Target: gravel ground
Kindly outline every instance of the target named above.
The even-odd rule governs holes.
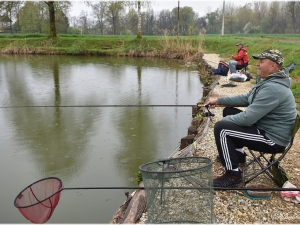
[[[300,223],[300,204],[296,204],[282,200],[279,191],[272,191],[271,198],[264,200],[252,200],[246,197],[242,191],[216,191],[214,198],[214,207],[217,223],[235,223],[239,224],[248,223]],[[223,174],[224,173],[224,169],[220,162],[216,161],[217,151],[214,139],[213,130],[214,124],[222,118],[222,112],[223,108],[216,108],[211,110],[215,115],[212,119],[207,132],[202,140],[197,145],[196,156],[201,156],[213,159],[213,170],[214,178]],[[299,151],[300,141],[299,131],[295,138],[293,146],[281,163],[283,167],[288,173],[290,177],[290,182],[297,187],[300,187],[300,155]],[[228,82],[222,77],[221,77],[217,86],[212,90],[212,96],[228,96],[246,93],[250,90],[253,85],[251,82],[243,82],[245,83],[233,82],[238,86],[234,87],[221,87],[222,84],[226,84]],[[278,187],[270,178],[265,175],[262,175],[250,182],[253,184],[260,183],[269,185],[271,187]],[[205,60],[214,67],[218,64],[219,58],[217,54],[208,54],[203,56]],[[248,150],[245,148],[246,154]]]

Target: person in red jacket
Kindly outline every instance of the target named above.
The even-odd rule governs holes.
[[[229,69],[231,73],[236,73],[237,68],[240,69],[247,66],[249,61],[249,59],[246,48],[245,49],[242,43],[237,43],[239,44],[236,44],[238,50],[237,55],[232,55],[232,59],[235,59],[229,62]]]

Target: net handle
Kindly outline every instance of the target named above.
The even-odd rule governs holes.
[[[29,185],[20,192],[15,199],[14,204],[21,193],[31,186],[41,181],[49,179],[54,179],[58,180],[61,184],[61,188],[56,192],[42,201],[38,202],[40,203],[51,197],[64,190],[85,190],[114,189],[145,189],[145,187],[137,186],[114,187],[68,187],[64,188],[62,183],[61,179],[60,179],[56,177],[48,177],[39,180]],[[300,188],[251,188],[247,187],[241,188],[237,188],[217,187],[212,187],[213,189],[217,191],[236,190],[241,190],[239,191],[246,190],[260,190],[279,191],[300,191]],[[201,188],[197,187],[193,188],[191,187],[187,187],[190,189],[209,189],[207,188]],[[22,207],[14,205],[18,208],[25,208],[29,206]],[[181,188],[184,189],[186,188]]]
[[[60,192],[65,189],[64,188],[61,180],[62,179],[55,177],[49,177],[45,178],[38,180],[33,183],[29,185],[20,192],[16,197],[14,201],[14,206],[17,208],[26,208],[31,207],[38,204],[42,204],[45,201],[56,195],[56,194]],[[61,188],[57,191],[51,195],[46,198],[42,200],[41,201],[37,199],[37,202],[31,205],[24,206],[20,206],[16,204],[17,201],[19,197],[26,189],[31,188],[31,186],[39,182],[46,180],[50,180],[51,179],[58,180],[60,182],[61,186]]]
[[[74,187],[64,188],[61,179],[60,179],[56,177],[48,177],[39,180],[29,185],[20,192],[17,196],[14,201],[14,206],[18,208],[25,208],[33,206],[33,205],[27,206],[20,206],[16,205],[16,202],[21,193],[31,186],[41,181],[49,179],[54,179],[59,181],[61,185],[60,189],[50,196],[34,204],[35,205],[39,204],[52,197],[63,190],[89,190],[94,189],[92,190],[99,189],[137,189],[145,189],[145,187],[139,186],[135,186],[115,187]],[[243,188],[234,188],[216,187],[212,187],[215,191],[234,190],[240,191],[245,190],[259,190],[280,191],[300,191],[300,188],[251,188],[247,187]],[[189,187],[185,188],[177,188],[180,189],[209,189],[207,188],[192,187]]]
[[[14,205],[21,213],[26,219],[33,223],[44,223],[49,220],[53,213],[59,201],[60,195],[61,190],[90,189],[146,189],[148,188],[140,187],[100,187],[64,188],[62,182],[59,178],[55,177],[48,177],[37,181],[28,186],[20,192],[17,196],[14,201]],[[191,189],[222,190],[239,190],[237,191],[246,190],[273,190],[280,191],[278,190],[291,191],[299,191],[299,188],[237,188],[232,188],[196,187],[183,187],[179,188],[169,187],[164,187],[164,189]],[[51,190],[56,192],[47,196],[48,192],[48,182],[42,182],[48,179],[51,185],[51,181],[55,182],[56,188]],[[26,206],[21,206],[17,204],[18,200],[23,201],[21,200],[24,196],[29,197],[28,203],[26,198],[25,200]],[[35,195],[34,191],[41,192],[45,195],[39,197],[45,199],[41,200],[38,199],[39,195]],[[41,182],[41,186],[33,186],[38,183]],[[158,187],[153,187],[153,189],[163,189]],[[50,207],[46,204],[49,199]],[[33,207],[32,210],[28,208]],[[52,196],[54,198],[51,200]],[[40,203],[41,207],[38,205]],[[42,185],[46,183],[46,185]],[[59,189],[56,191],[54,190]]]

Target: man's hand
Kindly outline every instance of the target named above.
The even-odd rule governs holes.
[[[208,103],[207,101],[205,105],[207,105],[211,108],[214,108],[218,103],[218,98],[209,98]]]

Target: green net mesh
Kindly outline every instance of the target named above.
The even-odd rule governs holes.
[[[181,158],[162,160],[141,165],[140,167],[146,192],[148,217],[146,223],[207,223],[212,224],[215,220],[213,206],[212,170],[212,162],[210,158],[196,157],[184,157],[186,158]]]

